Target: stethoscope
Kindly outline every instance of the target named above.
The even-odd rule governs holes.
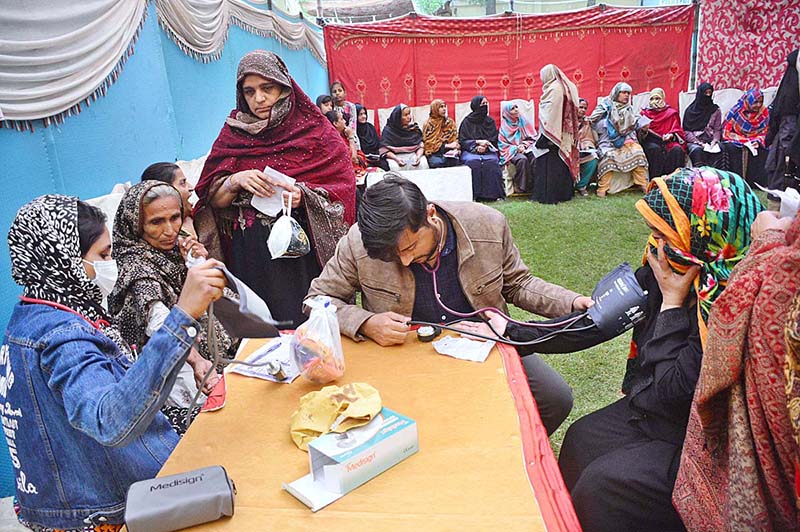
[[[515,346],[528,346],[543,343],[560,334],[567,332],[576,332],[591,329],[594,325],[572,328],[573,325],[589,313],[585,312],[561,321],[549,323],[527,322],[516,320],[496,307],[486,307],[467,313],[458,312],[448,307],[442,300],[439,292],[437,275],[441,265],[441,254],[444,242],[444,233],[443,222],[438,218],[433,218],[440,227],[440,237],[438,242],[435,262],[432,268],[426,262],[420,263],[422,269],[431,275],[435,300],[442,310],[459,318],[444,324],[440,324],[418,320],[412,320],[407,323],[411,325],[418,325],[453,331],[485,340],[494,341]],[[496,331],[489,321],[481,315],[487,312],[492,312],[498,314],[509,322],[522,327],[557,329],[537,339],[525,342],[517,342],[504,337]],[[496,337],[491,337],[458,329],[454,325],[464,321],[475,321],[475,317],[487,324]]]

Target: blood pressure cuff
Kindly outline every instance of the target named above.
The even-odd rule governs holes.
[[[169,532],[213,521],[225,516],[232,516],[234,512],[235,485],[222,466],[212,466],[183,473],[137,482],[130,486],[127,496],[125,519],[128,532]]]
[[[646,294],[638,283],[630,265],[623,263],[608,274],[598,283],[592,295],[595,305],[586,312],[576,311],[564,316],[544,321],[532,322],[532,325],[524,326],[509,323],[506,330],[506,336],[513,341],[522,342],[538,341],[534,345],[518,346],[517,350],[521,356],[537,353],[544,354],[569,353],[591,348],[617,336],[630,329],[645,316]],[[551,335],[552,331],[563,328],[554,325],[565,322],[569,322],[583,315],[566,330],[556,335]]]

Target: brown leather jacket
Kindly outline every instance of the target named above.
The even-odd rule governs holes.
[[[455,231],[457,241],[459,280],[466,297],[474,308],[496,307],[506,311],[508,301],[523,309],[549,318],[572,312],[572,303],[579,294],[533,276],[521,259],[504,215],[496,210],[478,203],[441,201],[433,203],[448,215]],[[312,281],[307,298],[322,295],[330,296],[337,307],[337,315],[341,332],[354,340],[365,339],[358,332],[362,324],[375,313],[394,312],[411,317],[415,295],[415,279],[411,270],[399,263],[389,263],[369,258],[361,240],[358,224],[351,227],[346,236],[339,241],[333,258],[327,263],[319,277]],[[352,304],[356,291],[360,291],[362,308]]]

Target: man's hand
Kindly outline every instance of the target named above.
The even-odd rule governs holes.
[[[379,346],[387,346],[400,344],[404,343],[407,335],[410,329],[408,325],[410,318],[393,312],[386,312],[384,313],[375,314],[362,324],[359,330],[360,333],[376,342]]]
[[[573,311],[582,311],[586,310],[594,305],[594,301],[589,297],[583,296],[579,296],[573,300],[572,307]]]
[[[222,297],[224,288],[226,284],[226,279],[221,269],[222,263],[212,258],[202,264],[188,269],[187,277],[180,295],[177,305],[185,312],[197,320],[205,311],[210,303]]]

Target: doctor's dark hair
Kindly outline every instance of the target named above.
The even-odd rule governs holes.
[[[358,223],[363,244],[370,258],[381,260],[385,262],[396,262],[398,257],[397,247],[400,234],[407,228],[414,232],[427,225],[427,200],[417,185],[393,172],[387,172],[383,180],[369,187],[363,195],[358,212]]]
[[[81,257],[85,257],[89,250],[99,238],[102,234],[106,226],[106,216],[101,209],[98,208],[82,201],[77,201],[79,245]]]

